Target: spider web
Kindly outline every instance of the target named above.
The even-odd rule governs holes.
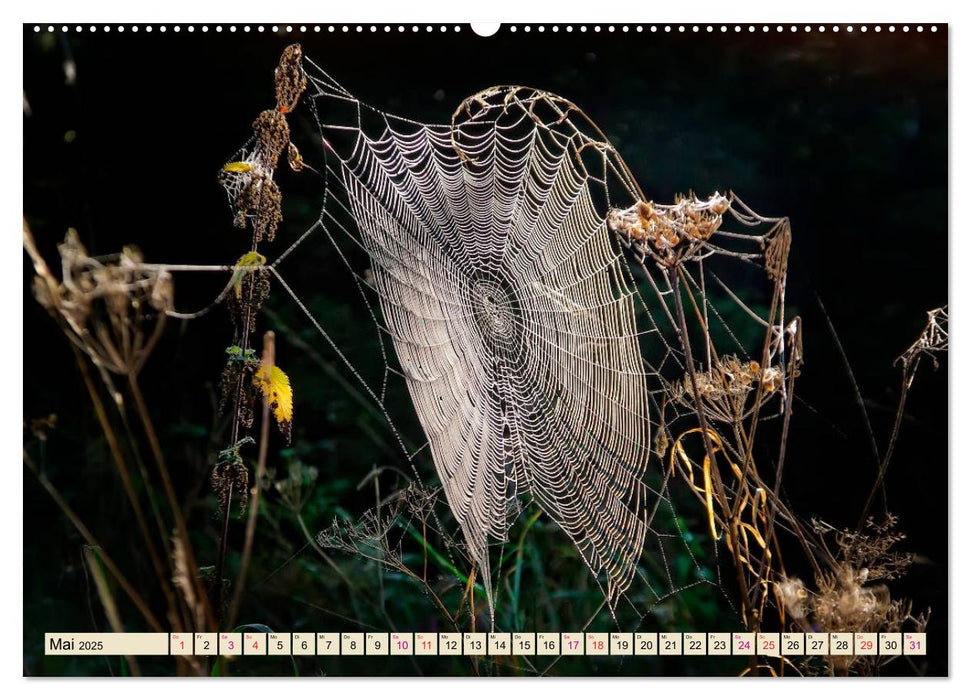
[[[494,546],[507,542],[510,528],[523,509],[534,503],[571,539],[597,582],[612,616],[622,598],[642,616],[687,587],[706,584],[721,588],[714,537],[700,561],[699,535],[690,533],[670,494],[667,447],[680,431],[698,425],[687,384],[684,340],[694,332],[677,323],[676,302],[689,299],[704,333],[722,337],[742,359],[752,356],[758,343],[734,332],[740,323],[778,338],[763,360],[785,359],[784,305],[768,314],[756,312],[730,286],[748,281],[745,271],[720,270],[718,260],[745,263],[783,279],[789,232],[772,225],[766,234],[719,231],[676,249],[630,224],[646,198],[605,136],[573,103],[546,92],[522,87],[493,87],[463,101],[448,124],[429,125],[383,113],[358,100],[307,58],[308,100],[324,146],[325,203],[318,221],[268,267],[386,418],[420,485],[416,456],[388,410],[394,377],[403,377],[450,511],[462,535],[464,556],[480,571],[495,624]],[[326,236],[352,277],[374,323],[385,364],[379,387],[368,382],[280,273],[280,265],[319,232]],[[693,197],[651,210],[667,223],[660,233],[687,237],[693,220],[720,221],[730,201],[718,194],[706,202]],[[349,530],[334,525],[317,542],[354,551]],[[386,536],[392,522],[370,512],[361,525],[374,538]],[[732,199],[734,220],[749,228],[769,223]],[[714,284],[734,309],[730,319],[713,302],[706,286]],[[690,572],[671,571],[672,544],[693,566]],[[721,363],[708,341],[701,362],[711,376]],[[714,392],[704,395],[715,418],[723,397]],[[365,270],[355,264],[354,247],[365,253],[371,265]],[[667,274],[676,253],[680,278]],[[637,576],[637,596],[627,594]],[[433,512],[439,531],[449,530]]]

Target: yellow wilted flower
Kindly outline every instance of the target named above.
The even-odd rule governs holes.
[[[293,393],[288,376],[278,367],[274,365],[268,367],[262,363],[255,373],[253,380],[254,384],[266,399],[281,431],[289,443],[291,434],[291,424],[293,408]]]
[[[244,268],[248,267],[261,266],[266,263],[266,257],[255,251],[250,251],[239,258],[236,263],[236,268]],[[236,269],[233,274],[232,281],[235,294],[237,298],[241,297],[243,280],[246,274],[252,272],[252,270],[242,269]]]

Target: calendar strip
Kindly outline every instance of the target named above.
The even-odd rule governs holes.
[[[926,633],[873,633],[863,632],[815,633],[729,633],[667,632],[647,633],[549,632],[479,633],[373,632],[361,633],[339,632],[225,632],[221,633],[46,633],[44,654],[52,656],[331,656],[471,656],[493,657],[514,656],[755,656],[770,657],[830,656],[926,656]]]

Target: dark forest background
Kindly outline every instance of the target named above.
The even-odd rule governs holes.
[[[365,103],[420,121],[442,123],[464,97],[493,84],[523,84],[562,94],[584,109],[617,147],[648,196],[663,202],[690,188],[702,195],[732,189],[759,213],[791,217],[793,235],[787,303],[803,318],[805,350],[783,489],[795,512],[841,526],[854,526],[878,468],[838,343],[849,361],[881,450],[886,443],[897,402],[900,374],[893,361],[924,328],[926,311],[948,303],[948,32],[833,32],[679,33],[507,31],[485,39],[463,31],[328,33],[157,31],[37,33],[24,28],[24,214],[45,256],[55,264],[56,245],[73,226],[92,254],[108,254],[134,242],[150,262],[230,264],[248,248],[248,235],[237,230],[215,174],[249,135],[252,118],[273,102],[272,73],[282,48],[299,40],[307,55]],[[57,426],[45,443],[44,471],[117,558],[138,570],[139,556],[104,444],[67,341],[29,292],[33,269],[24,257],[24,421],[56,413]],[[948,385],[946,359],[938,371],[923,366],[912,389],[886,490],[907,539],[901,547],[920,556],[907,578],[892,584],[893,594],[913,598],[916,612],[930,607],[928,674],[947,673]],[[228,314],[220,309],[197,322],[171,322],[142,375],[145,391],[203,559],[217,547],[219,522],[208,484],[217,421],[213,399],[231,331]],[[373,421],[282,332],[278,362],[290,372],[296,391],[294,446],[273,445],[271,463],[297,458],[320,472],[305,516],[312,531],[373,505],[373,494],[355,488],[372,466],[395,458],[372,442]],[[44,658],[43,632],[106,629],[80,554],[81,540],[30,472],[24,471],[24,669],[27,674],[99,674],[120,672],[103,659]],[[377,359],[373,326],[364,317],[329,245],[311,240],[287,269],[326,326],[361,366]],[[326,612],[338,608],[309,549],[244,602],[242,622],[260,622],[284,631],[348,629],[348,623]],[[264,252],[272,259],[314,222],[320,207],[320,180],[281,176],[285,219],[278,237]],[[302,547],[302,536],[269,499],[250,580],[262,581]],[[205,305],[225,285],[225,277],[182,275],[176,277],[176,307],[190,311]],[[564,672],[647,675],[710,672],[705,661],[684,660],[677,666],[619,666],[606,660]],[[426,599],[391,579],[389,599],[400,593],[402,629],[420,629],[427,621]],[[292,123],[311,164],[314,127],[305,112]],[[324,668],[329,673],[415,673],[413,666]],[[280,295],[268,307],[297,326],[301,319]],[[238,549],[244,522],[234,520],[230,550]],[[289,673],[271,662],[251,672]],[[443,664],[436,672],[464,672]]]

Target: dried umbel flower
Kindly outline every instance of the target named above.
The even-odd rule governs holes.
[[[840,553],[840,558],[858,570],[866,572],[865,580],[873,581],[898,579],[913,563],[913,554],[891,551],[907,537],[895,529],[899,518],[889,513],[881,524],[876,522],[871,518],[867,519],[863,532],[857,532],[844,529],[834,534]]]
[[[34,282],[35,296],[51,315],[61,320],[69,338],[99,366],[117,374],[128,375],[139,371],[161,334],[167,314],[173,307],[173,281],[167,270],[145,266],[140,252],[129,246],[119,254],[96,259],[89,255],[74,229],[69,229],[64,241],[58,248],[62,263],[62,281],[58,283],[46,267],[34,261],[39,273]]]
[[[947,353],[949,344],[948,319],[949,321],[948,306],[927,311],[927,324],[916,341],[900,356],[895,360],[895,364],[900,363],[906,372],[915,367],[920,357],[925,356],[929,357],[935,369],[938,365],[937,355]]]
[[[730,207],[729,200],[717,192],[707,200],[702,200],[691,194],[687,197],[678,195],[673,205],[659,205],[652,202],[638,202],[625,210],[613,209],[608,212],[607,223],[610,229],[624,238],[629,245],[644,254],[649,254],[658,262],[668,267],[672,267],[695,255],[722,223],[722,216]]]
[[[398,499],[409,513],[421,520],[423,520],[430,515],[434,506],[437,501],[438,489],[427,489],[414,482],[410,482],[407,487],[398,492]]]
[[[885,619],[892,602],[888,590],[885,585],[863,586],[867,579],[866,571],[858,569],[844,563],[836,573],[824,577],[818,582],[819,592],[813,602],[814,619],[821,629],[834,632],[853,631],[877,631],[884,627]]]
[[[277,110],[282,114],[287,114],[293,111],[297,106],[300,96],[306,88],[307,79],[302,67],[302,47],[298,44],[294,44],[287,47],[282,54],[278,66],[275,71],[275,83]]]
[[[729,354],[718,359],[710,371],[695,372],[693,381],[690,375],[686,376],[672,388],[671,396],[687,408],[695,409],[694,391],[696,387],[704,409],[709,416],[716,420],[730,423],[750,415],[754,407],[749,405],[749,397],[757,387],[758,383],[762,384],[761,405],[769,400],[774,393],[782,388],[785,376],[783,370],[777,367],[761,368],[758,362],[741,360]]]
[[[800,627],[825,632],[899,632],[908,624],[922,631],[926,625],[927,615],[912,617],[910,601],[893,598],[886,584],[874,582],[898,578],[912,563],[912,555],[892,551],[905,536],[895,530],[897,518],[889,514],[880,525],[869,519],[863,531],[838,530],[820,521],[813,521],[813,528],[821,537],[820,542],[825,544],[827,535],[835,540],[836,548],[829,556],[835,563],[832,569],[816,577],[815,592],[801,591],[802,583],[795,579],[780,581],[775,587],[777,597]],[[863,656],[831,656],[826,659],[833,671],[840,674],[854,672],[871,675],[886,659]],[[803,601],[804,620],[789,606]]]

